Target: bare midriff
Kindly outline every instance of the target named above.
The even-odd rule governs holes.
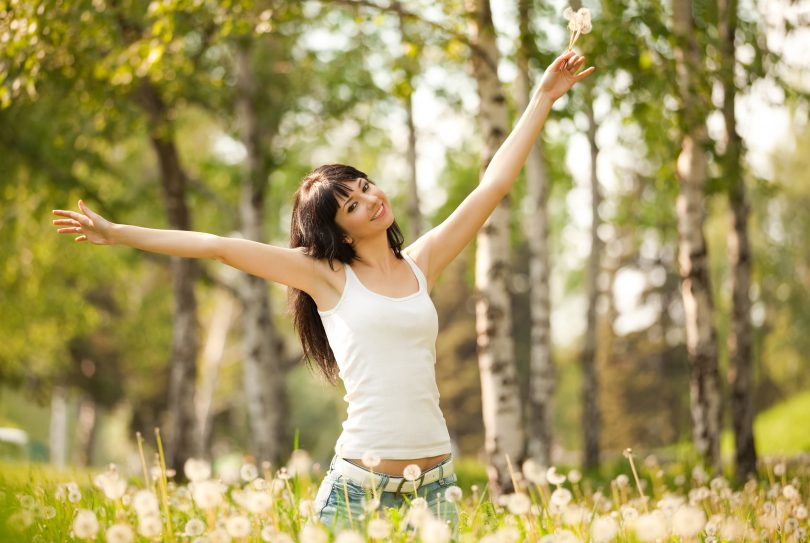
[[[387,459],[382,459],[378,465],[372,469],[374,473],[379,473],[398,477],[402,477],[404,468],[409,465],[414,464],[418,466],[424,472],[434,467],[450,456],[450,454],[445,454],[441,455],[409,460]],[[362,464],[362,459],[356,459],[346,458],[346,460],[364,469],[370,469]]]

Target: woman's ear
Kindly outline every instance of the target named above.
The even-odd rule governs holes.
[[[344,242],[350,245],[352,245],[353,244],[353,240],[348,236],[344,236]]]

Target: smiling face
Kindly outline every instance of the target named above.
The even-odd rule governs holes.
[[[387,197],[379,187],[365,178],[359,178],[346,184],[351,191],[347,196],[336,195],[339,207],[335,215],[335,222],[353,242],[369,237],[385,234],[388,228],[395,221]]]

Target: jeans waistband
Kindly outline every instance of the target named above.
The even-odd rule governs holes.
[[[368,469],[356,465],[334,454],[329,469],[334,469],[342,475],[363,488],[379,487],[381,482],[385,481],[382,491],[399,493],[412,492],[421,487],[453,474],[454,470],[451,454],[444,460],[435,466],[421,473],[419,477],[412,481],[407,480],[404,476],[399,477],[381,473],[373,473]]]

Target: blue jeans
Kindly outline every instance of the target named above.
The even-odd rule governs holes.
[[[343,529],[352,527],[360,532],[361,523],[360,518],[368,516],[363,509],[363,501],[372,499],[372,489],[366,489],[339,473],[334,467],[337,457],[333,456],[330,466],[319,488],[314,503],[314,509],[321,522],[334,534]],[[435,517],[447,522],[450,526],[453,540],[458,541],[458,505],[445,499],[445,490],[456,483],[458,477],[455,473],[417,488],[416,495],[425,499],[429,509]],[[375,477],[378,481],[375,491],[380,501],[380,511],[390,508],[399,509],[415,497],[414,492],[399,493],[381,490],[392,477],[381,473],[374,473]],[[434,469],[451,461],[451,456],[430,469]],[[351,523],[347,512],[351,511]],[[348,496],[348,509],[346,506]]]

